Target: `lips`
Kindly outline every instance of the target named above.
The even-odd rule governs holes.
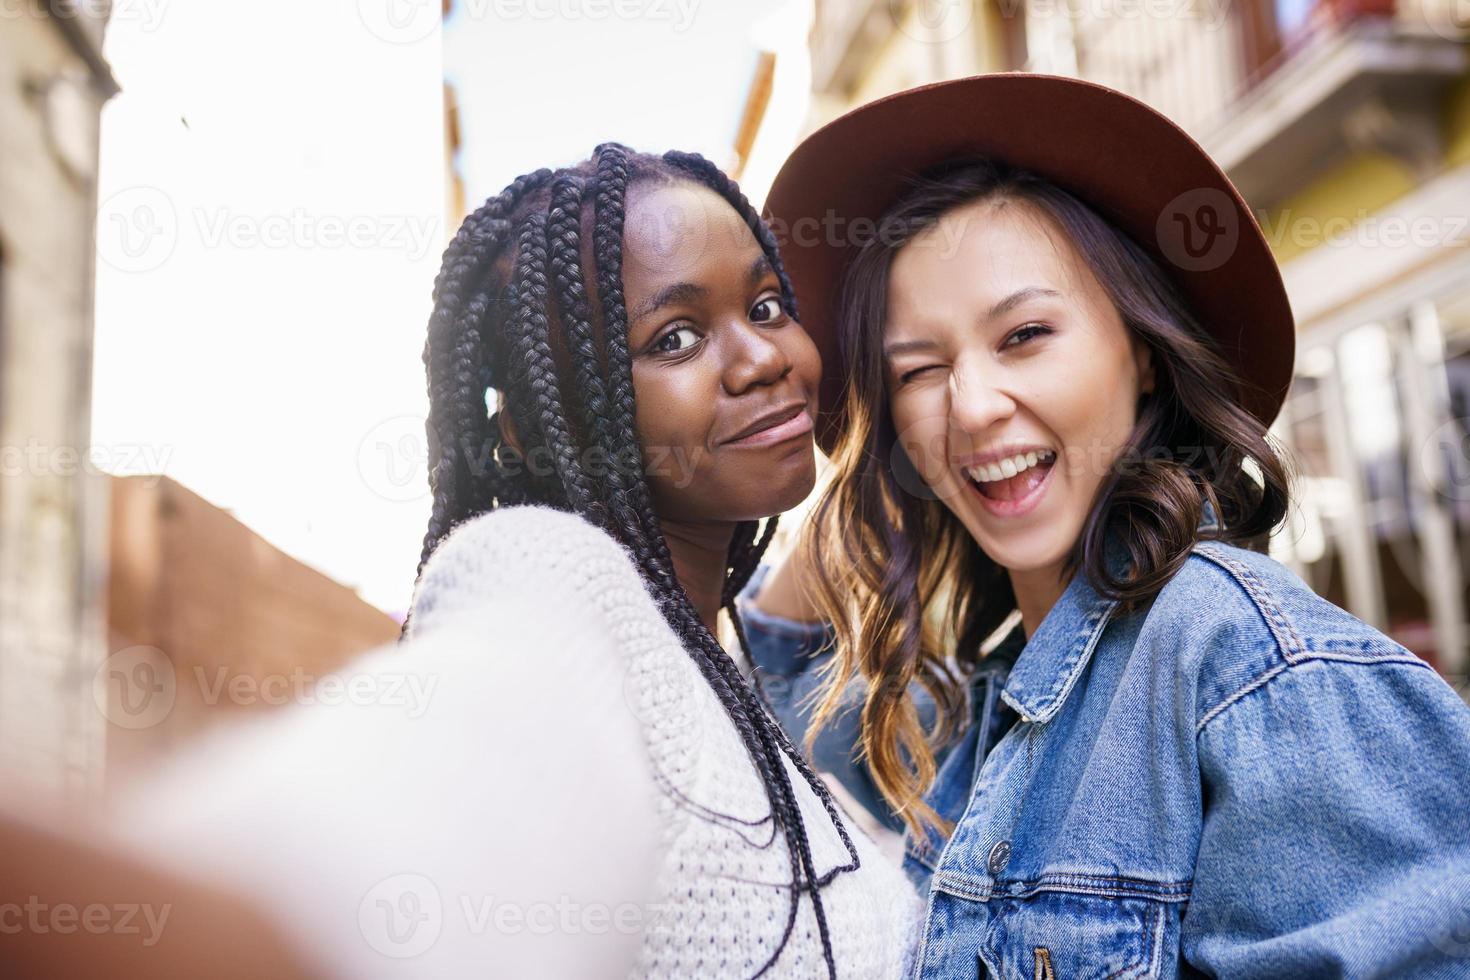
[[[1056,459],[1055,453],[1040,454],[1034,463],[1018,470],[1009,460],[1003,461],[1010,475],[1002,475],[1000,480],[978,479],[974,468],[966,472],[968,487],[983,508],[995,517],[1018,518],[1030,513],[1038,506],[1049,488]],[[991,470],[978,476],[995,475]]]
[[[724,441],[725,445],[766,445],[782,441],[812,431],[812,418],[806,411],[807,402],[796,402],[759,416]]]

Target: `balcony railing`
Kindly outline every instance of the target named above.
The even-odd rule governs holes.
[[[1467,71],[1466,50],[1445,0],[1174,0],[1029,0],[1026,10],[1027,69],[1073,74],[1124,90],[1163,111],[1198,138],[1225,167],[1252,205],[1265,207],[1325,163],[1364,148],[1413,154],[1434,146],[1434,108],[1446,87]],[[1431,165],[1427,160],[1409,160],[1415,169]]]

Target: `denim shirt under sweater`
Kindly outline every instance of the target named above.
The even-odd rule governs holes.
[[[929,894],[915,977],[1072,980],[1213,975],[1232,978],[1397,977],[1470,978],[1470,709],[1432,669],[1400,645],[1310,591],[1291,571],[1267,556],[1218,542],[1201,542],[1149,607],[1123,617],[1078,574],[1029,640],[1018,625],[972,676],[970,726],[959,741],[938,753],[939,774],[926,800],[956,827],[951,837],[906,838],[904,869]],[[750,603],[766,574],[764,567],[741,594],[742,621],[772,707],[797,745],[805,738],[818,665],[831,656],[830,630],[763,614]],[[813,758],[889,826],[900,828],[856,755],[860,687],[853,687],[852,706],[818,737]],[[922,720],[932,720],[932,701],[915,689]],[[1116,571],[1126,560],[1116,549],[1109,554]]]

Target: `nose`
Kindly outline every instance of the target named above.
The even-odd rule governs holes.
[[[950,423],[952,428],[968,436],[980,436],[989,428],[1011,416],[1016,411],[1016,401],[1007,392],[1003,375],[993,366],[981,365],[972,358],[962,360],[953,367],[950,377]]]
[[[792,370],[793,361],[780,341],[782,329],[756,326],[746,322],[734,323],[725,333],[728,340],[724,346],[725,366],[722,375],[722,385],[728,395],[737,396],[757,387],[778,382]]]

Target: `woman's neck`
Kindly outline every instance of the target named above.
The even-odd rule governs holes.
[[[1069,579],[1063,575],[1062,565],[1038,569],[1021,571],[1007,570],[1018,607],[1021,613],[1023,630],[1028,641],[1066,589]]]
[[[671,555],[675,577],[688,595],[702,621],[715,635],[730,547],[736,526],[727,522],[690,522],[661,519],[661,527]]]

